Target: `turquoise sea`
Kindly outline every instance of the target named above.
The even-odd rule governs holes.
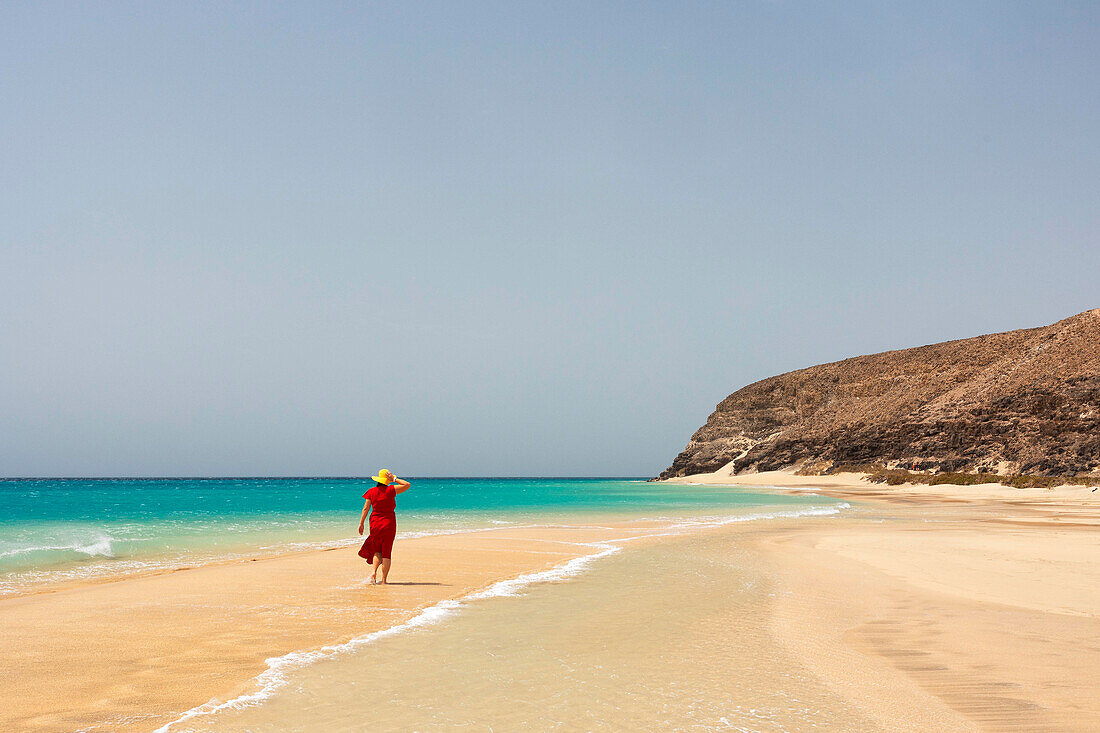
[[[44,584],[152,571],[284,551],[357,543],[356,528],[364,492],[374,483],[367,478],[185,478],[37,479],[0,479],[0,595],[16,593]],[[657,484],[631,478],[411,478],[412,489],[398,498],[399,536],[474,530],[507,524],[542,523],[605,515],[660,518],[736,513],[760,506],[813,505],[816,498],[757,493],[724,487]]]

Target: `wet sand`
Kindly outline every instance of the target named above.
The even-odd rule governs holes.
[[[408,620],[421,608],[465,594],[499,580],[548,567],[598,550],[580,544],[633,534],[632,530],[529,528],[426,537],[399,541],[390,586],[366,586],[367,568],[353,548],[299,553],[255,561],[227,563],[152,576],[81,585],[0,600],[0,696],[0,730],[153,730],[214,697],[230,697],[249,688],[249,680],[264,671],[266,658],[338,642]]]

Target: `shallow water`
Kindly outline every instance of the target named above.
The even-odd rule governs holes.
[[[875,726],[850,709],[784,651],[769,635],[768,622],[772,591],[753,558],[738,547],[735,534],[711,529],[646,544],[644,540],[594,549],[601,557],[544,581],[524,585],[519,595],[486,594],[439,610],[434,618],[286,672],[281,685],[242,706],[192,718],[169,730],[235,731],[588,730],[748,731],[873,730]]]
[[[295,549],[356,543],[355,529],[369,479],[286,479],[0,479],[0,596],[58,582],[151,571]],[[398,498],[400,536],[468,530],[515,523],[556,521],[613,514],[617,516],[688,516],[764,504],[806,504],[803,498],[760,495],[715,487],[675,487],[631,479],[414,479],[413,489]]]

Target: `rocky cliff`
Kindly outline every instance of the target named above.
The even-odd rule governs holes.
[[[1046,326],[852,358],[787,373],[748,385],[724,399],[660,478],[715,471],[732,462],[731,472],[738,473],[808,466],[819,471],[845,464],[871,464],[927,471],[969,471],[1063,476],[1100,471],[1100,308]]]

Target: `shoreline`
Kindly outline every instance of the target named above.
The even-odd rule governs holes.
[[[0,674],[0,690],[10,702],[0,713],[0,729],[139,731],[174,729],[173,723],[203,707],[254,695],[257,684],[264,689],[280,660],[294,660],[340,646],[357,647],[372,637],[419,624],[421,614],[455,607],[465,601],[512,594],[507,589],[571,573],[571,562],[585,564],[618,547],[610,544],[663,536],[669,520],[603,516],[590,518],[595,523],[512,525],[428,534],[404,539],[388,586],[367,586],[368,565],[354,554],[354,546],[294,551],[262,558],[229,560],[149,574],[67,583],[62,587],[0,599],[0,654],[9,662]],[[679,532],[718,524],[688,520]]]
[[[591,552],[591,544],[615,533],[581,527],[571,530],[505,528],[468,534],[434,535],[405,540],[389,586],[367,586],[366,564],[349,548],[294,552],[263,559],[222,562],[181,571],[95,582],[0,600],[0,649],[9,670],[0,679],[9,703],[0,713],[0,728],[35,730],[153,730],[212,699],[247,693],[250,682],[265,671],[267,659],[339,643],[406,623],[423,609],[525,573],[545,570]],[[465,558],[459,565],[449,560],[456,552]]]
[[[513,596],[529,585],[563,579],[576,574],[592,562],[620,550],[618,546],[601,542],[583,543],[597,551],[575,557],[544,570],[530,571],[514,577],[499,580],[486,588],[476,590],[458,598],[445,598],[432,605],[417,608],[411,617],[397,624],[355,636],[339,644],[331,644],[312,650],[288,652],[282,656],[265,660],[266,670],[250,680],[257,689],[243,692],[227,700],[214,699],[191,709],[157,729],[153,733],[169,733],[169,731],[188,728],[188,721],[225,710],[236,710],[262,702],[290,682],[285,674],[353,652],[376,641],[444,621],[465,609],[471,602],[496,597]]]
[[[173,722],[197,709],[265,692],[267,681],[301,659],[343,646],[351,650],[374,638],[447,618],[474,599],[506,595],[532,577],[585,566],[616,550],[688,535],[723,535],[753,558],[777,590],[766,619],[774,638],[806,670],[867,719],[897,730],[1049,729],[1090,730],[1100,724],[1100,514],[1091,498],[1054,490],[995,487],[892,487],[859,482],[859,476],[810,477],[779,474],[689,477],[668,483],[742,486],[867,503],[853,510],[783,507],[697,522],[605,516],[574,524],[515,525],[404,539],[390,587],[366,587],[364,565],[351,546],[298,551],[147,576],[69,586],[49,592],[0,599],[0,651],[20,676],[0,672],[9,705],[0,714],[0,727],[33,730],[176,730]],[[694,601],[687,595],[679,601],[689,615]]]
[[[271,669],[267,660],[313,652],[403,626],[428,609],[488,594],[495,584],[526,583],[530,573],[553,573],[568,563],[605,551],[610,543],[658,540],[677,521],[607,514],[588,517],[586,522],[511,525],[427,534],[402,540],[389,586],[367,586],[367,564],[356,556],[353,545],[218,562],[148,574],[85,581],[0,599],[0,652],[8,663],[0,675],[0,689],[11,702],[0,713],[0,729],[146,731],[161,727],[212,701],[224,701],[253,693],[256,681]],[[684,518],[671,533],[682,533],[723,524],[809,511],[811,516],[821,515],[821,508],[778,507],[771,513]]]
[[[362,543],[363,536],[307,542],[289,542],[283,545],[263,546],[251,553],[242,551],[210,556],[197,554],[193,557],[171,555],[166,558],[155,555],[126,559],[139,567],[133,569],[112,571],[106,567],[102,573],[82,575],[64,575],[65,569],[38,571],[44,574],[54,572],[62,577],[36,579],[9,590],[0,590],[0,601],[58,592],[66,590],[154,577],[221,566],[234,566],[252,562],[260,562],[306,554],[353,549]],[[452,528],[436,530],[415,530],[398,534],[397,541],[405,542],[426,537],[473,533],[524,527],[516,523],[494,527]]]

